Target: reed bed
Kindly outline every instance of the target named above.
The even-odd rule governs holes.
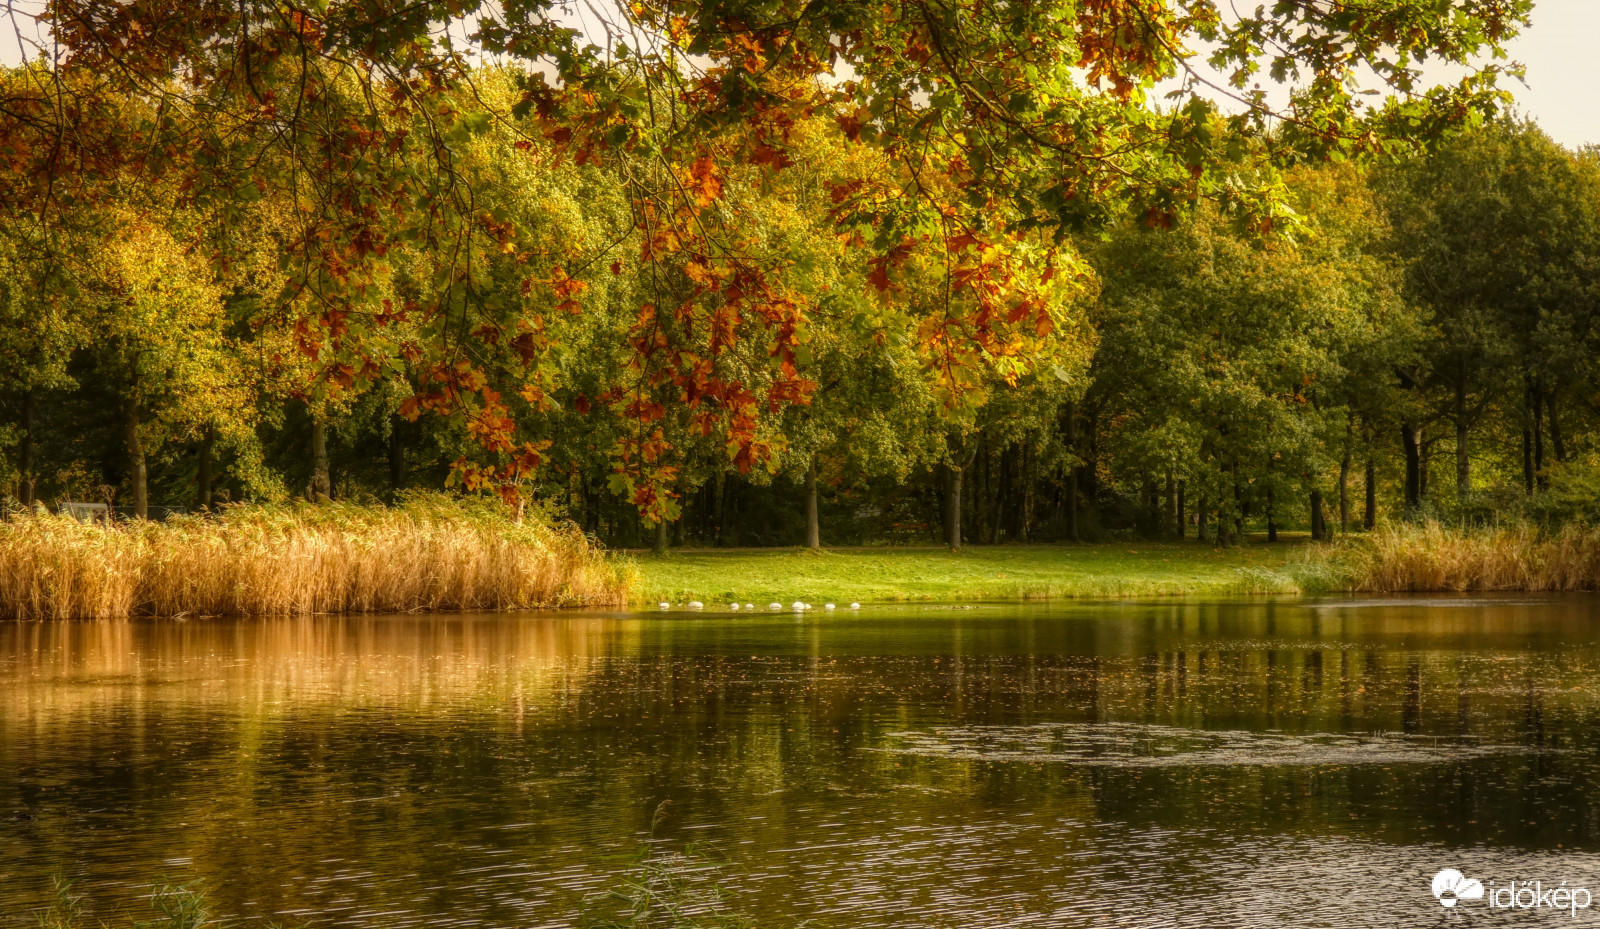
[[[1315,553],[1310,557],[1338,564],[1347,576],[1350,590],[1380,592],[1600,591],[1600,527],[1573,524],[1549,531],[1527,524],[1489,529],[1452,529],[1436,523],[1383,526],[1364,538]]]
[[[134,616],[227,615],[498,610],[574,606],[621,606],[627,601],[628,570],[596,548],[576,528],[533,516],[517,523],[501,505],[435,496],[415,496],[395,508],[342,504],[227,507],[217,515],[106,525],[41,514],[0,523],[0,619],[119,619]]]

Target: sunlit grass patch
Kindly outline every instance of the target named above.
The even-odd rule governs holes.
[[[1300,593],[1300,583],[1286,566],[1294,546],[1279,544],[1220,549],[1202,543],[1124,543],[1093,545],[971,547],[955,553],[943,548],[875,548],[822,550],[677,551],[664,558],[645,556],[638,559],[639,580],[635,600],[640,603],[702,601],[710,605],[738,600],[758,604],[803,600],[819,607],[826,602],[944,600],[1003,601],[1041,599],[1162,597]]]

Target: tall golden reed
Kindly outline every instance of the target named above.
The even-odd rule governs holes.
[[[0,523],[0,619],[117,619],[137,615],[279,615],[313,613],[495,610],[560,606],[620,606],[626,603],[629,576],[624,569],[594,546],[575,528],[532,517],[517,524],[500,505],[417,495],[395,509],[344,504],[228,507],[215,517],[183,517],[160,523],[85,524],[63,516],[35,515]]]
[[[1330,553],[1346,567],[1354,590],[1375,592],[1484,591],[1600,591],[1600,528],[1573,524],[1550,532],[1526,524],[1494,529],[1451,529],[1434,522],[1420,525],[1403,524],[1381,527],[1365,538]]]

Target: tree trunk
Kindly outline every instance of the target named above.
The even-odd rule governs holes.
[[[1569,459],[1561,428],[1557,404],[1557,395],[1555,391],[1551,390],[1546,401],[1550,436],[1552,449],[1556,462],[1563,462]]]
[[[962,469],[953,465],[941,465],[941,478],[944,501],[943,513],[944,525],[944,541],[951,550],[959,550],[961,546],[961,521]]]
[[[1243,503],[1237,478],[1237,461],[1228,469],[1233,479],[1232,486],[1231,508],[1219,507],[1218,518],[1218,538],[1221,545],[1231,545],[1242,538],[1243,530]]]
[[[1181,527],[1177,526],[1178,510],[1176,482],[1170,469],[1165,476],[1165,518],[1163,522],[1168,529],[1160,534],[1171,534],[1181,537]]]
[[[1237,535],[1238,530],[1242,530],[1242,504],[1237,476],[1237,461],[1229,464],[1224,470],[1231,482],[1231,498],[1226,490],[1216,509],[1217,524],[1216,529],[1217,545],[1228,546]]]
[[[1186,537],[1186,521],[1185,498],[1186,482],[1180,479],[1177,483],[1175,533],[1177,539],[1182,540]]]
[[[20,438],[19,459],[19,475],[18,498],[25,506],[32,507],[35,501],[36,478],[34,474],[34,394],[30,391],[23,395],[22,422],[22,434]]]
[[[1543,474],[1544,468],[1544,444],[1543,401],[1542,390],[1535,381],[1532,398],[1533,436],[1533,466],[1536,489],[1542,489],[1548,484]]]
[[[812,549],[820,549],[820,528],[818,510],[818,493],[816,472],[814,463],[806,471],[805,480],[806,547]]]
[[[1002,540],[1009,501],[1007,492],[1008,448],[1002,448],[998,455],[994,455],[991,445],[985,466],[985,486],[991,490],[989,516],[984,537],[989,544],[997,544]]]
[[[405,464],[405,450],[401,433],[401,424],[403,420],[396,415],[390,422],[390,434],[387,449],[387,461],[389,473],[390,493],[390,504],[397,503],[405,486],[406,469]],[[584,496],[585,517],[587,519],[590,506],[587,493],[585,491]],[[586,484],[582,483],[580,478],[580,488],[586,491]]]
[[[600,492],[591,489],[586,476],[581,476],[580,485],[583,493],[584,509],[584,532],[592,538],[599,538],[601,530],[600,512],[602,496]]]
[[[986,436],[984,470],[985,499],[989,502],[986,520],[981,530],[980,538],[990,544],[997,544],[1001,539],[1005,517],[1007,450],[1003,447],[997,457],[990,439]]]
[[[1274,543],[1278,541],[1278,529],[1275,517],[1275,504],[1273,491],[1269,489],[1267,493],[1266,515],[1267,519],[1267,542]]]
[[[1028,446],[1023,445],[1020,454],[1021,460],[1019,476],[1021,499],[1019,509],[1018,541],[1029,542],[1034,541],[1032,531],[1037,521],[1037,486],[1037,456],[1029,452]]]
[[[1525,495],[1531,498],[1534,494],[1535,484],[1535,474],[1533,460],[1533,448],[1532,429],[1525,424],[1521,431],[1522,447],[1522,459]]]
[[[1081,542],[1078,506],[1079,466],[1075,464],[1068,469],[1066,495],[1069,540],[1075,543]],[[1065,439],[1068,452],[1076,457],[1077,438],[1076,421],[1076,404],[1069,402],[1065,408]]]
[[[331,479],[329,459],[327,449],[327,429],[325,421],[319,415],[313,414],[311,427],[310,446],[312,462],[312,473],[308,491],[308,499],[314,503],[326,502],[331,499]]]
[[[965,536],[980,545],[988,540],[986,533],[986,520],[989,480],[989,473],[986,437],[980,435],[964,476],[973,478],[970,483],[964,482],[966,493],[962,504],[973,512],[964,527],[972,530],[971,534]]]
[[[1469,427],[1467,407],[1466,374],[1463,368],[1457,379],[1455,390],[1456,472],[1457,505],[1466,503],[1471,491],[1469,448]]]
[[[1008,498],[1006,534],[1008,542],[1022,542],[1026,540],[1031,516],[1031,482],[1029,478],[1029,458],[1027,445],[1019,443],[1013,447],[1007,480]]]
[[[208,424],[205,429],[199,446],[197,476],[197,491],[196,495],[197,507],[205,508],[209,507],[212,499],[214,432],[214,425]]]
[[[1081,542],[1078,499],[1078,468],[1075,466],[1070,468],[1067,476],[1066,497],[1068,528],[1069,539],[1075,543]]]
[[[683,548],[686,542],[686,532],[693,500],[693,494],[685,488],[686,482],[681,471],[677,487],[678,498],[681,502],[678,517],[672,522],[671,543],[672,547]]]
[[[1011,447],[1001,447],[998,456],[992,457],[986,471],[992,472],[993,493],[990,519],[988,528],[987,541],[992,544],[999,543],[1007,531],[1011,508],[1014,504],[1011,493],[1011,481],[1010,476],[1013,465],[1013,456]]]
[[[1421,462],[1421,431],[1417,423],[1407,422],[1402,427],[1402,437],[1405,459],[1406,472],[1405,485],[1405,504],[1408,515],[1420,508],[1422,499]]]
[[[1341,462],[1338,489],[1338,501],[1340,525],[1340,535],[1348,535],[1350,516],[1350,511],[1348,489],[1348,480],[1352,462],[1351,450],[1347,442]]]
[[[719,467],[714,477],[714,540],[716,546],[722,547],[726,542],[725,528],[727,517],[727,503],[728,497],[726,472]]]
[[[1016,492],[1018,467],[1016,447],[1012,445],[1002,446],[996,460],[998,467],[994,477],[994,493],[988,542],[998,543],[1015,537],[1018,519],[1019,500]]]
[[[1208,507],[1206,499],[1203,495],[1199,501],[1196,509],[1197,537],[1197,541],[1204,541],[1206,537]]]
[[[1431,458],[1434,448],[1434,440],[1429,441],[1423,433],[1419,439],[1419,495],[1421,499],[1425,499],[1429,496],[1431,468]]]
[[[1376,519],[1376,486],[1377,482],[1375,460],[1369,451],[1365,466],[1365,494],[1363,520],[1363,528],[1369,532],[1375,529]]]
[[[1320,490],[1311,490],[1310,495],[1311,527],[1311,534],[1314,541],[1326,541],[1328,536],[1325,513],[1323,495]]]
[[[142,414],[142,404],[135,393],[129,399],[125,413],[125,440],[129,466],[133,510],[136,518],[145,519],[148,515],[147,464],[140,433]]]
[[[653,541],[653,553],[659,556],[666,555],[669,545],[669,525],[664,519],[660,519],[655,523]]]

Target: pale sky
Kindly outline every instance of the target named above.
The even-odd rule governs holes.
[[[1513,82],[1506,88],[1516,94],[1521,114],[1532,117],[1559,143],[1573,147],[1600,142],[1600,0],[1536,0],[1531,27],[1508,45],[1508,57],[1527,66],[1526,87]],[[27,19],[42,6],[41,0],[0,0],[0,64],[12,65],[35,53],[36,45],[22,53],[17,32],[10,28],[14,21],[25,39],[38,43],[42,38]],[[1442,69],[1435,73],[1424,72],[1438,81],[1453,77]]]
[[[1509,87],[1517,97],[1523,114],[1535,118],[1541,127],[1558,142],[1571,147],[1600,143],[1600,34],[1600,0],[1537,0],[1532,16],[1532,27],[1508,45],[1508,57],[1527,66],[1526,88],[1515,84]]]

